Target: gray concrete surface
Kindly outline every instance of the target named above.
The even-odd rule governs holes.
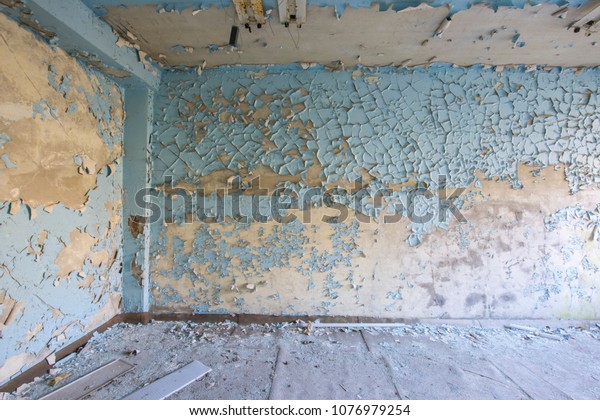
[[[11,399],[35,399],[118,357],[135,364],[136,368],[88,397],[92,399],[118,399],[194,360],[200,361],[213,369],[209,374],[173,395],[173,399],[600,399],[600,328],[593,322],[556,322],[548,327],[541,321],[521,321],[521,325],[538,328],[558,338],[554,340],[523,331],[505,329],[503,321],[473,321],[453,322],[451,326],[438,321],[425,324],[414,324],[403,328],[360,330],[318,328],[307,335],[305,329],[292,325],[240,325],[233,323],[154,322],[147,325],[119,324],[102,334],[96,335],[76,356],[61,364],[50,374],[40,378],[4,398]],[[71,375],[53,388],[48,383],[52,378],[66,373]]]

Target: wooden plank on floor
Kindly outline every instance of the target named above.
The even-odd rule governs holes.
[[[120,359],[112,361],[105,365],[60,388],[39,399],[44,400],[75,400],[82,399],[96,390],[106,385],[111,382],[116,378],[134,369],[134,365]]]
[[[124,398],[124,400],[162,400],[168,397],[178,391],[210,372],[212,369],[197,361],[191,363],[144,387]]]

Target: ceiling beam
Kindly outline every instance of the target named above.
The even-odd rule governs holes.
[[[160,82],[160,70],[152,68],[148,69],[139,61],[136,49],[117,45],[118,38],[108,24],[95,15],[93,11],[79,0],[22,0],[42,28],[56,33],[57,45],[70,53],[88,61],[116,79],[125,87],[148,88],[154,91],[158,89]]]

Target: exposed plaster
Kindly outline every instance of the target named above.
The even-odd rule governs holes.
[[[6,59],[0,70],[0,147],[11,163],[0,169],[0,223],[2,227],[0,281],[0,383],[49,356],[57,350],[114,316],[119,310],[121,298],[121,186],[122,122],[124,117],[120,89],[102,75],[83,66],[64,52],[46,44],[0,13],[0,55]]]
[[[406,234],[407,221],[389,225],[382,222],[358,223],[352,219],[340,224],[323,224],[322,217],[337,214],[332,209],[319,208],[312,210],[312,223],[280,224],[276,222],[244,224],[231,219],[218,223],[167,224],[157,230],[152,249],[152,291],[155,310],[159,312],[190,311],[201,313],[241,312],[283,314],[313,314],[378,316],[467,318],[474,317],[532,317],[593,318],[598,316],[597,270],[600,263],[600,245],[589,238],[589,228],[576,233],[566,224],[548,232],[544,224],[544,214],[550,214],[562,205],[580,202],[594,203],[596,191],[584,191],[571,197],[560,173],[549,168],[537,176],[522,168],[523,189],[517,190],[504,183],[484,181],[481,189],[469,190],[468,200],[472,205],[463,211],[471,227],[466,232],[459,223],[452,223],[447,229],[428,236],[419,247],[411,247],[397,239]]]
[[[209,8],[196,12],[193,6],[176,13],[161,13],[156,4],[107,6],[107,13],[102,16],[115,30],[135,44],[151,58],[166,68],[199,67],[204,65],[208,68],[234,64],[260,64],[317,63],[337,68],[360,65],[371,66],[393,65],[414,66],[442,62],[466,66],[475,64],[496,65],[513,65],[518,64],[575,67],[600,65],[597,54],[590,53],[600,40],[600,34],[595,26],[589,30],[575,31],[574,24],[587,14],[587,9],[571,4],[564,19],[554,14],[564,6],[553,4],[528,5],[523,2],[516,8],[502,3],[495,9],[486,4],[476,4],[469,8],[451,8],[447,5],[434,3],[436,7],[415,3],[399,11],[391,10],[381,11],[377,3],[370,8],[348,8],[341,18],[336,18],[333,6],[308,5],[307,22],[299,29],[293,25],[288,28],[278,22],[277,9],[268,15],[268,24],[248,32],[242,28],[236,48],[229,45],[231,25],[238,25],[234,8]],[[452,24],[442,28],[443,34],[435,35],[450,15]],[[590,2],[595,8],[600,4]]]
[[[155,0],[82,0],[101,15],[106,13],[106,8],[110,6],[133,5],[153,5],[159,13],[179,13],[189,8],[193,8],[195,14],[210,7],[221,8],[228,8],[232,6],[234,0],[173,0],[165,2],[159,2]],[[475,5],[482,4],[488,5],[496,10],[499,6],[522,8],[529,4],[556,4],[562,6],[566,4],[576,7],[586,4],[588,0],[574,0],[567,2],[563,0],[544,0],[540,1],[514,0],[432,0],[425,3],[433,7],[450,5],[452,12],[456,12],[467,9]],[[322,7],[334,7],[336,15],[341,17],[346,8],[355,9],[371,8],[376,3],[382,12],[389,9],[397,11],[416,6],[422,2],[415,0],[381,0],[376,2],[372,0],[307,0],[307,4]],[[278,10],[277,0],[263,0],[262,3],[265,10]]]
[[[173,193],[206,199],[203,213],[189,214],[183,210],[183,197],[174,200],[174,222],[162,220],[152,226],[151,275],[154,309],[161,311],[302,313],[416,316],[596,317],[592,302],[598,302],[592,268],[599,265],[598,244],[580,247],[579,240],[561,241],[559,232],[550,241],[543,217],[570,203],[594,203],[599,169],[596,142],[599,127],[596,94],[599,73],[593,69],[578,72],[570,70],[462,68],[438,65],[413,69],[384,68],[329,71],[318,66],[255,67],[208,69],[198,75],[170,73],[165,79],[155,107],[155,132],[153,136],[153,183],[162,195]],[[254,204],[267,215],[272,200],[251,182],[257,175],[269,193],[279,187],[291,198],[315,188],[317,194],[288,213],[299,220],[284,225],[265,216],[263,223],[244,221]],[[409,221],[405,212],[398,223],[385,224],[385,214],[373,197],[378,190],[386,193],[382,204],[406,210],[417,186],[432,193],[413,202],[418,212],[434,212],[431,221]],[[465,214],[467,223],[457,223],[437,201],[440,175],[446,176],[448,188],[469,188],[452,203]],[[225,190],[239,198],[238,211],[220,197]],[[366,216],[374,217],[369,224],[355,222]],[[330,193],[336,185],[347,190]],[[309,211],[313,219],[301,223]]]
[[[119,103],[104,102],[103,95],[117,95],[117,88],[91,73],[75,72],[80,66],[64,53],[57,51],[53,63],[45,60],[40,63],[40,56],[49,48],[40,43],[32,45],[33,52],[20,50],[20,45],[31,44],[32,35],[24,31],[16,31],[10,21],[3,17],[1,30],[4,35],[0,41],[0,53],[4,57],[11,57],[11,65],[5,65],[1,77],[3,87],[2,108],[9,110],[7,119],[3,113],[0,117],[0,131],[11,140],[3,143],[2,153],[11,159],[4,162],[10,170],[4,172],[0,186],[0,200],[13,202],[19,201],[31,207],[46,206],[61,202],[68,207],[80,210],[84,209],[88,191],[95,187],[95,179],[99,171],[120,157],[121,145],[113,138],[118,132],[123,116]],[[48,189],[41,180],[54,182],[53,187]],[[42,149],[38,142],[39,136],[46,139]],[[23,112],[29,105],[29,116]]]

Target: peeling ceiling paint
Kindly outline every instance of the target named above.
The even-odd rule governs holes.
[[[417,7],[406,8],[398,12],[392,10],[380,11],[378,6],[369,9],[348,8],[340,18],[331,7],[308,6],[307,21],[300,29],[293,25],[288,28],[280,24],[277,10],[273,10],[267,24],[260,29],[254,27],[251,33],[241,27],[237,47],[228,46],[231,26],[238,24],[234,8],[213,8],[197,11],[190,8],[170,13],[151,5],[107,6],[103,18],[125,39],[165,67],[200,66],[212,67],[229,64],[284,64],[293,62],[316,63],[339,67],[361,64],[368,66],[397,65],[412,66],[443,62],[466,66],[478,63],[492,65],[531,64],[550,66],[575,67],[600,65],[600,54],[593,54],[600,37],[600,33],[593,30],[576,32],[568,27],[587,14],[588,8],[569,8],[567,13],[556,14],[562,7],[554,4],[525,5],[521,8],[499,6],[496,11],[488,5],[480,4],[452,14],[450,26],[447,18],[453,11],[447,4],[434,7],[423,4]]]
[[[577,7],[586,4],[588,0],[497,0],[431,0],[424,2],[419,0],[307,0],[307,4],[323,7],[335,7],[336,12],[339,16],[348,8],[352,9],[371,8],[375,3],[383,11],[388,9],[398,11],[425,3],[433,7],[438,7],[444,5],[449,5],[453,12],[464,10],[479,4],[484,4],[496,9],[500,6],[522,8],[528,4],[534,5],[541,4],[554,4],[562,6],[568,4],[572,7]],[[173,11],[180,11],[191,7],[195,10],[203,10],[211,7],[222,8],[232,7],[233,0],[173,0],[161,2],[154,0],[83,0],[84,3],[101,14],[105,12],[107,6],[155,5],[157,10]],[[273,10],[278,8],[278,0],[262,0],[265,10]]]

